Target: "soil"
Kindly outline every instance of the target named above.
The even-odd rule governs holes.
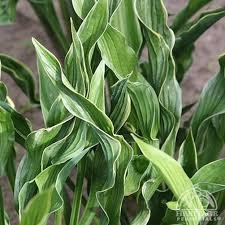
[[[54,52],[54,48],[49,39],[28,3],[24,0],[20,0],[17,9],[17,16],[15,24],[10,26],[0,27],[0,52],[17,58],[29,66],[34,73],[37,80],[36,58],[34,49],[31,42],[31,37],[34,37],[47,47],[49,49]],[[218,56],[225,52],[225,43],[224,39],[225,35],[225,19],[223,19],[218,22],[199,39],[196,44],[196,50],[194,54],[194,62],[190,70],[186,75],[184,80],[181,84],[183,88],[183,99],[185,105],[196,101],[206,81],[214,75],[218,70]],[[7,83],[9,95],[15,103],[17,108],[24,106],[27,100],[25,96],[10,78],[4,74],[2,74],[2,79]],[[6,209],[12,221],[12,225],[18,224],[17,217],[15,212],[11,203],[13,198],[11,192],[7,191],[9,187],[5,178],[1,178],[0,183],[2,183]],[[43,126],[42,118],[39,109],[34,109],[31,111],[26,113],[26,115],[32,122],[34,130]],[[166,0],[167,7],[170,14],[173,14],[182,8],[187,0]],[[218,0],[213,3],[209,4],[208,8],[214,8],[225,5],[225,0]]]

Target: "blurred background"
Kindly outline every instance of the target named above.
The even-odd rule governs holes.
[[[36,80],[38,80],[36,64],[36,57],[33,45],[30,38],[34,37],[50,50],[58,56],[58,54],[54,48],[54,44],[49,39],[38,19],[30,6],[26,0],[20,0],[17,7],[17,13],[16,22],[12,25],[0,27],[0,53],[5,53],[20,60],[30,67],[36,76]],[[183,97],[184,105],[194,102],[198,97],[206,81],[214,75],[218,70],[218,56],[225,52],[225,19],[222,19],[200,37],[196,44],[196,49],[194,55],[194,63],[181,84],[183,88]],[[7,84],[10,98],[11,97],[16,105],[17,109],[20,109],[26,103],[26,97],[9,77],[2,74],[2,80]],[[12,205],[13,198],[8,190],[9,186],[6,184],[6,180],[1,178],[0,182],[2,182],[6,208],[13,222],[12,225],[18,224],[17,218]],[[168,12],[171,17],[184,7],[187,0],[165,0]],[[26,117],[32,121],[33,128],[37,129],[43,126],[42,118],[39,109],[33,109],[30,111],[25,113]],[[225,0],[216,0],[207,6],[207,8],[211,9],[223,6],[225,5]]]

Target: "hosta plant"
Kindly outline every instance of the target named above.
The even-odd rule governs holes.
[[[219,57],[220,70],[205,86],[197,103],[187,106],[182,105],[180,84],[186,72],[191,65],[195,42],[208,28],[225,15],[225,8],[214,9],[194,15],[211,0],[190,0],[185,8],[175,16],[171,25],[168,25],[168,15],[162,0],[136,0],[60,1],[64,13],[65,25],[72,35],[64,42],[64,35],[57,30],[60,24],[52,1],[30,1],[36,12],[55,39],[58,47],[63,50],[64,62],[55,56],[36,40],[32,40],[36,51],[40,90],[37,98],[32,73],[24,64],[4,54],[0,54],[1,69],[12,77],[21,89],[28,97],[32,106],[41,107],[45,127],[34,132],[29,121],[16,110],[4,84],[0,82],[0,173],[8,177],[14,195],[15,207],[21,225],[41,225],[50,223],[72,225],[104,224],[117,225],[172,224],[198,225],[203,222],[218,225],[224,223],[222,214],[225,209],[225,160],[220,157],[225,142],[225,54]],[[1,0],[0,23],[7,23],[14,17],[16,1]],[[10,224],[10,220],[4,207],[4,196],[0,191],[0,225]],[[16,142],[27,151],[17,167],[15,166]],[[193,107],[194,112],[187,121],[183,122],[183,115]],[[148,58],[142,59],[143,50],[148,52]]]

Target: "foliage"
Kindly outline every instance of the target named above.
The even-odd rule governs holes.
[[[4,54],[0,54],[1,69],[13,79],[28,98],[31,106],[41,107],[44,123],[44,128],[34,131],[29,122],[15,107],[7,92],[5,84],[0,81],[0,173],[7,176],[14,194],[15,205],[21,225],[46,225],[51,214],[56,225],[75,225],[102,224],[117,225],[180,224],[197,225],[205,218],[208,206],[202,197],[201,193],[210,193],[218,202],[218,212],[222,213],[225,209],[224,198],[225,182],[224,178],[225,160],[219,158],[224,145],[225,137],[224,115],[225,111],[225,54],[219,57],[220,71],[205,86],[190,120],[183,127],[183,112],[189,111],[192,106],[182,106],[180,83],[191,65],[195,42],[206,30],[225,15],[225,8],[214,9],[195,15],[209,0],[190,0],[182,11],[176,15],[171,26],[168,25],[168,17],[163,0],[89,0],[60,0],[63,18],[59,17],[52,0],[28,0],[64,59],[64,64],[34,38],[33,43],[36,50],[39,76],[39,98],[37,96],[33,73],[22,63]],[[17,0],[1,0],[0,5],[0,24],[7,24],[15,20]],[[0,188],[0,225],[8,225],[10,221],[4,208],[2,192]],[[26,152],[17,168],[15,164],[18,144],[24,148]],[[178,221],[175,210],[184,213],[184,221]],[[148,59],[141,60],[143,51],[148,51]],[[188,216],[187,211],[194,212],[192,218]],[[208,224],[221,224],[215,221]],[[136,208],[136,212],[132,213],[132,208]],[[66,28],[62,27],[61,19]]]

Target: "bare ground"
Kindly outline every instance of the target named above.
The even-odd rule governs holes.
[[[19,59],[31,68],[37,79],[36,58],[35,53],[31,41],[31,37],[35,37],[49,49],[54,52],[53,46],[44,31],[41,25],[28,4],[25,0],[21,0],[18,5],[17,16],[17,20],[15,24],[5,27],[0,27],[0,52],[8,54]],[[194,55],[194,63],[191,69],[186,75],[186,77],[182,83],[184,104],[192,103],[197,99],[206,81],[214,75],[218,70],[218,62],[217,60],[219,55],[225,52],[225,18],[216,24],[210,29],[197,41],[195,54]],[[19,108],[23,106],[27,100],[23,93],[20,91],[12,80],[3,74],[3,79],[7,84],[9,90],[9,94],[15,102],[17,107]],[[12,225],[18,224],[17,217],[12,205],[12,196],[8,189],[8,184],[6,183],[6,179],[0,179],[0,183],[2,183],[6,208],[12,220]],[[43,126],[43,123],[39,109],[35,109],[25,115],[32,121],[34,129],[37,129]],[[166,2],[170,13],[175,13],[183,6],[186,0],[167,0]],[[224,0],[216,0],[214,4],[210,4],[210,8],[218,6],[224,6]]]

